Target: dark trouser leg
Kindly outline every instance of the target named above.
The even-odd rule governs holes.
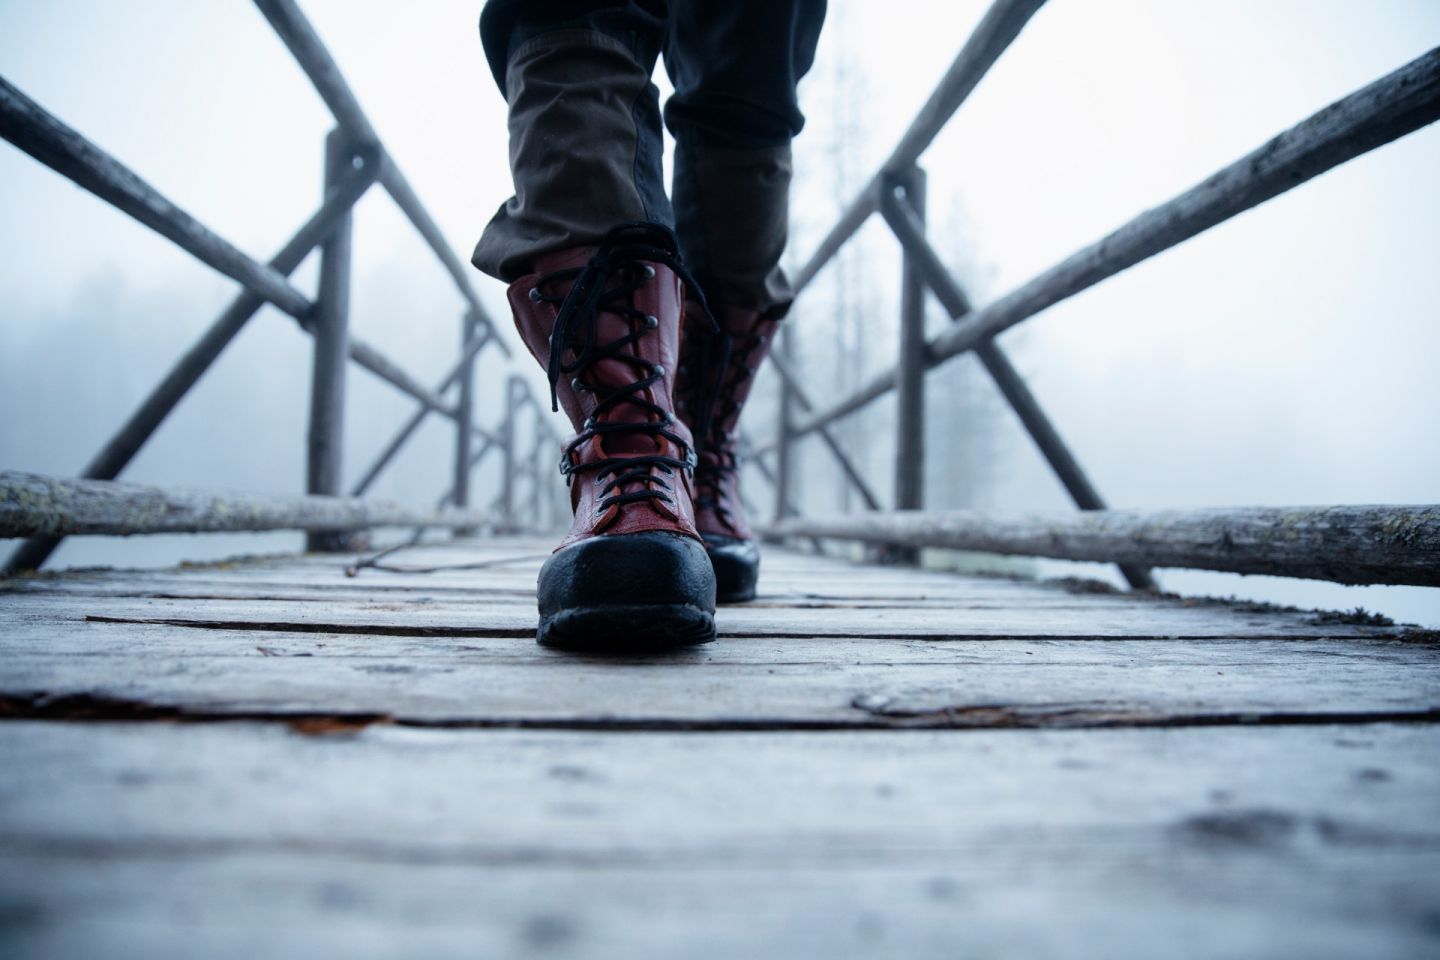
[[[694,433],[699,452],[694,499],[696,522],[715,571],[719,602],[741,602],[755,598],[760,561],[758,549],[743,516],[739,493],[738,420],[758,367],[769,350],[779,317],[788,309],[792,294],[779,264],[787,239],[791,140],[804,124],[796,99],[796,84],[811,65],[825,9],[824,0],[674,0],[664,57],[676,91],[666,107],[665,120],[677,140],[673,197],[680,245],[708,298],[720,329],[687,321],[676,391],[677,409]]]
[[[481,21],[487,54],[510,106],[510,156],[516,192],[487,227],[473,259],[483,269],[510,282],[509,301],[522,340],[548,373],[554,397],[577,431],[564,446],[562,461],[574,513],[572,529],[541,569],[537,584],[539,642],[600,653],[670,648],[714,639],[715,574],[693,516],[691,434],[671,411],[684,296],[692,281],[675,251],[670,210],[661,182],[661,132],[656,91],[649,78],[663,38],[666,9],[659,1],[491,0]]]
[[[805,122],[796,100],[796,85],[812,64],[826,5],[824,0],[672,0],[664,60],[676,92],[665,107],[665,122],[677,140],[673,197],[677,231],[686,260],[713,302],[762,313],[782,312],[789,305],[790,289],[778,264],[786,242],[788,226],[788,195],[791,176],[790,142]]]
[[[673,215],[663,187],[661,133],[657,91],[650,79],[666,30],[666,4],[657,0],[489,0],[481,17],[481,33],[490,67],[509,104],[510,162],[516,191],[489,223],[471,257],[476,267],[508,283],[529,270],[539,255],[597,243],[617,224],[642,220],[673,227]]]

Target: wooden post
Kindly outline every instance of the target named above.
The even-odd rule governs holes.
[[[908,248],[902,248],[902,279],[897,407],[897,432],[894,500],[896,509],[921,509],[924,503],[925,415],[925,283]],[[925,219],[926,181],[924,171],[917,167],[895,181],[904,194],[903,202],[911,208],[922,227]]]
[[[345,387],[345,376],[350,351],[348,333],[353,216],[349,211],[338,220],[331,235],[322,245],[317,299],[313,314],[314,343],[307,468],[307,494],[337,496],[341,491]],[[327,193],[350,169],[354,152],[345,133],[338,128],[327,135],[325,147],[325,187]],[[314,531],[307,534],[307,552],[332,552],[346,549],[348,537],[336,531]]]
[[[774,511],[777,521],[792,515],[790,489],[793,480],[793,450],[792,423],[794,415],[794,391],[789,378],[782,378],[779,392],[777,424],[778,428],[775,471],[775,502]],[[794,347],[794,333],[791,323],[782,323],[775,348],[786,362],[791,360]]]
[[[921,509],[924,504],[926,366],[925,311],[926,286],[908,248],[902,246],[902,270],[897,391],[897,422],[894,481],[894,503],[897,510]],[[925,218],[926,180],[924,171],[917,166],[889,182],[904,195],[895,199],[911,209],[922,230]],[[911,547],[897,547],[887,553],[887,562],[912,563],[919,561],[919,551]]]
[[[517,435],[516,423],[522,399],[523,381],[513,374],[507,381],[503,422],[500,426],[502,445],[502,474],[499,512],[503,522],[508,527],[514,527],[515,483],[518,462],[516,454]]]
[[[463,365],[458,380],[459,390],[455,423],[456,429],[452,502],[455,507],[463,509],[469,505],[470,479],[474,397],[474,355]],[[471,308],[463,316],[461,330],[461,353],[478,333],[479,320]],[[473,535],[474,530],[456,529],[453,534],[456,538]]]
[[[991,339],[974,346],[977,356],[1077,506],[1083,510],[1104,510],[1106,504],[1025,383],[999,346]],[[916,273],[927,285],[954,321],[961,322],[971,311],[970,299],[942,262],[924,235],[923,224],[907,210],[887,200],[882,206],[882,214],[903,246]],[[1158,590],[1158,584],[1149,570],[1122,563],[1120,572],[1134,589]],[[923,343],[919,360],[924,365]]]
[[[850,458],[840,446],[833,432],[826,428],[820,428],[817,432],[822,442],[830,452],[850,485],[860,496],[869,510],[881,510],[879,501]],[[814,406],[789,367],[789,359],[778,357],[773,351],[766,362],[782,379],[790,391],[795,406],[804,413],[813,410]],[[772,446],[752,450],[748,455],[757,461],[772,452]]]
[[[544,528],[541,520],[542,502],[544,498],[545,476],[544,436],[540,420],[543,415],[539,407],[532,407],[533,435],[531,455],[531,495],[527,511],[529,523],[532,529],[539,530]]]

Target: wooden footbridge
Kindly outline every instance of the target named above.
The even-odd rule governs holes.
[[[1049,306],[1310,178],[1440,117],[1440,50],[1348,96],[993,303],[975,308],[925,237],[920,155],[1040,6],[1039,0],[997,0],[886,163],[796,278],[802,290],[871,215],[879,212],[905,249],[899,363],[855,396],[822,408],[783,352],[772,438],[751,443],[752,490],[769,480],[776,506],[757,602],[721,609],[719,642],[681,653],[609,659],[565,655],[535,646],[534,576],[563,514],[550,419],[519,378],[477,383],[474,358],[507,340],[292,0],[256,0],[336,117],[320,208],[268,263],[241,252],[2,79],[0,136],[239,282],[240,294],[76,479],[0,473],[0,536],[20,538],[0,599],[0,954],[6,957],[753,956],[1432,957],[1440,943],[1440,636],[1378,618],[1179,597],[1159,592],[1152,568],[1179,567],[1440,587],[1440,506],[1341,506],[1161,512],[1109,510],[994,338]],[[139,487],[117,479],[129,459],[264,304],[291,314],[316,343],[305,497]],[[1067,515],[1003,517],[923,510],[925,371],[974,350],[1081,510]],[[457,361],[433,388],[348,333],[349,208],[377,183],[394,198],[452,275],[463,301]],[[311,552],[157,570],[36,571],[64,535],[305,529]],[[348,359],[415,399],[415,416],[346,487],[340,440]],[[912,562],[925,547],[1116,562],[1133,589],[925,571]],[[455,456],[437,504],[384,504],[362,496],[428,415],[455,424]],[[899,393],[894,509],[886,510],[828,426],[893,389]],[[846,518],[801,515],[790,464],[796,441],[815,433],[868,510]],[[287,277],[315,247],[323,262],[316,293],[302,294]],[[927,343],[921,305],[932,294],[956,322]],[[501,483],[479,500],[472,466],[499,457]],[[477,423],[479,395],[497,386],[499,422]],[[367,530],[413,530],[381,554]],[[764,413],[746,416],[751,436],[764,436]]]

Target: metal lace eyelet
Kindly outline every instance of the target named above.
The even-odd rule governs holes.
[[[531,301],[538,302],[540,301],[542,296],[538,286],[530,288],[528,296]]]
[[[658,328],[659,320],[657,316],[647,314],[644,319],[645,325],[648,329],[654,329]]]
[[[572,379],[571,384],[572,389],[578,393],[582,393],[587,391],[590,388],[577,377]]]
[[[583,422],[582,429],[591,429],[595,424],[594,417],[587,417]]]
[[[664,366],[660,364],[656,364],[651,368],[654,375],[663,377],[666,371]]]
[[[643,275],[645,280],[653,279],[656,275],[654,267],[646,263],[643,267]]]

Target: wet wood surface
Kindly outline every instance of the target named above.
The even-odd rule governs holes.
[[[164,571],[93,571],[0,581],[0,804],[0,954],[10,956],[677,956],[1432,956],[1440,943],[1440,649],[1432,634],[1305,612],[1109,593],[1068,585],[931,573],[769,551],[758,603],[720,611],[721,640],[690,652],[624,660],[570,657],[534,645],[533,581],[547,543],[502,538],[428,547],[391,557],[394,564],[486,564],[480,569],[346,575],[347,557],[272,558]]]

